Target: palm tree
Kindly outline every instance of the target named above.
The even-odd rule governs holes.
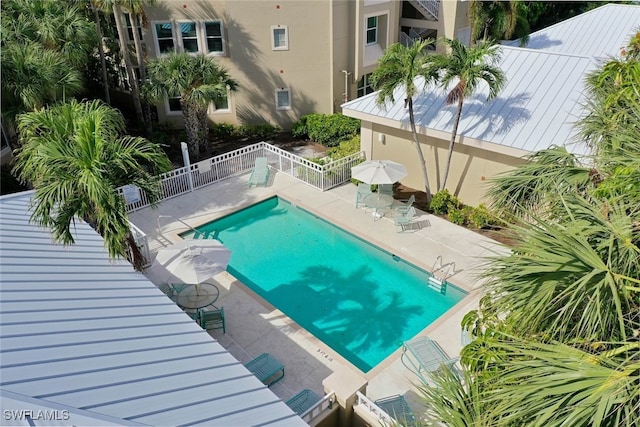
[[[207,143],[208,128],[207,123],[207,110],[210,104],[227,97],[228,91],[236,91],[239,84],[229,76],[228,72],[213,59],[204,55],[191,55],[186,53],[178,54],[174,53],[164,57],[153,59],[148,62],[148,79],[143,89],[145,96],[152,101],[162,101],[167,98],[180,98],[180,105],[182,109],[189,148],[192,154],[198,157],[200,152],[200,147],[205,147]]]
[[[428,204],[431,199],[431,193],[425,160],[418,137],[415,122],[413,106],[413,97],[419,92],[415,82],[422,80],[422,85],[427,86],[435,81],[435,74],[429,72],[426,66],[429,62],[431,57],[427,48],[433,45],[434,41],[430,39],[416,42],[407,47],[397,43],[388,47],[383,55],[379,60],[377,69],[373,73],[371,79],[373,87],[379,91],[377,99],[378,105],[385,105],[388,101],[395,103],[394,92],[397,88],[403,88],[406,94],[404,105],[409,111],[409,117],[413,140],[421,167],[427,200]]]
[[[100,14],[94,0],[90,0],[90,6],[94,15],[95,24],[98,37],[98,49],[100,60],[104,93],[105,98],[105,102],[110,105],[111,103],[107,70],[106,61],[106,57],[104,47],[104,40],[101,22]]]
[[[152,200],[157,200],[160,188],[158,174],[171,169],[171,164],[159,146],[143,138],[121,135],[125,128],[124,119],[120,112],[98,101],[82,103],[74,101],[18,116],[18,128],[23,145],[16,155],[14,173],[21,181],[30,183],[35,189],[32,221],[39,225],[51,228],[54,239],[64,244],[71,244],[75,241],[72,231],[74,221],[79,218],[89,222],[105,240],[105,244],[111,257],[126,256],[130,250],[133,265],[139,269],[144,262],[131,234],[123,198],[118,193],[117,188],[126,184],[133,184],[148,194]]]
[[[82,76],[78,70],[72,67],[62,54],[53,50],[43,48],[40,44],[33,42],[22,43],[10,42],[3,46],[1,66],[2,101],[3,113],[12,119],[15,114],[39,109],[49,104],[77,94],[83,89]]]
[[[471,27],[471,37],[474,42],[480,39],[487,40],[491,38],[496,39],[509,39],[515,34],[518,23],[527,24],[522,18],[520,9],[522,2],[513,0],[505,1],[495,1],[497,0],[485,1],[473,0],[469,2],[469,20]]]
[[[449,53],[433,55],[430,61],[429,72],[439,75],[439,82],[443,88],[447,88],[452,82],[456,81],[455,85],[449,92],[446,99],[446,104],[458,103],[444,171],[440,184],[439,191],[445,189],[459,123],[465,98],[473,95],[481,82],[485,82],[489,89],[488,101],[496,97],[501,90],[505,83],[505,75],[497,65],[501,58],[501,53],[498,46],[493,46],[490,42],[483,41],[472,47],[467,47],[458,40],[444,39],[449,49]]]

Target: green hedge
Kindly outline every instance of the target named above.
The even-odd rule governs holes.
[[[277,136],[281,130],[280,127],[268,124],[253,124],[236,126],[228,123],[215,123],[210,128],[211,135],[216,139],[227,140],[235,137],[242,138],[262,140],[270,140]]]
[[[341,142],[359,134],[360,130],[360,121],[356,119],[339,114],[323,114],[313,113],[301,117],[299,121],[295,122],[292,126],[292,136],[299,138],[308,138],[323,145],[330,147],[336,146]]]

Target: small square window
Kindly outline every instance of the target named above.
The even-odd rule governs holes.
[[[182,108],[181,103],[180,104],[181,98],[179,97],[172,97],[168,98],[168,111],[171,112],[182,112]]]
[[[199,52],[198,40],[196,24],[195,22],[182,22],[178,24],[182,41],[183,48],[184,52],[195,53]]]
[[[358,83],[357,96],[358,98],[371,93],[375,91],[374,90],[372,86],[370,81],[371,75],[371,73],[367,74],[366,73]]]
[[[378,18],[376,15],[372,17],[367,17],[366,44],[372,44],[377,43]]]
[[[280,25],[276,26],[271,27],[272,46],[272,50],[288,50],[288,27],[284,25]]]
[[[217,98],[214,102],[214,106],[216,111],[219,110],[229,110],[229,101],[228,94],[225,94],[227,95]]]
[[[175,48],[173,36],[173,28],[171,22],[161,22],[154,25],[158,51],[160,54],[164,54],[174,52]]]
[[[291,110],[291,102],[290,89],[276,89],[276,110]]]
[[[224,53],[224,41],[222,25],[222,21],[212,21],[210,22],[206,22],[204,23],[207,51],[210,53]]]

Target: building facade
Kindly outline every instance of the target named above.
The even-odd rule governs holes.
[[[314,112],[323,113],[339,112],[341,103],[373,92],[368,80],[385,48],[396,42],[408,43],[415,38],[444,36],[454,37],[468,34],[467,2],[428,0],[404,1],[382,0],[233,0],[183,1],[165,0],[145,9],[149,25],[142,31],[148,57],[157,57],[173,51],[208,55],[216,58],[239,83],[239,90],[217,105],[210,105],[209,116],[212,122],[242,123],[269,123],[286,129],[302,115]],[[178,99],[169,99],[157,106],[159,119],[181,125],[182,117]]]

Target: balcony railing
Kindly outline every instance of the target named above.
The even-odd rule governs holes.
[[[415,0],[421,8],[428,12],[431,16],[437,20],[439,19],[439,14],[440,0]]]
[[[316,404],[300,415],[305,422],[311,426],[313,426],[322,419],[324,419],[328,414],[334,410],[337,410],[337,406],[335,403],[335,392],[331,392],[326,395],[318,402]]]

